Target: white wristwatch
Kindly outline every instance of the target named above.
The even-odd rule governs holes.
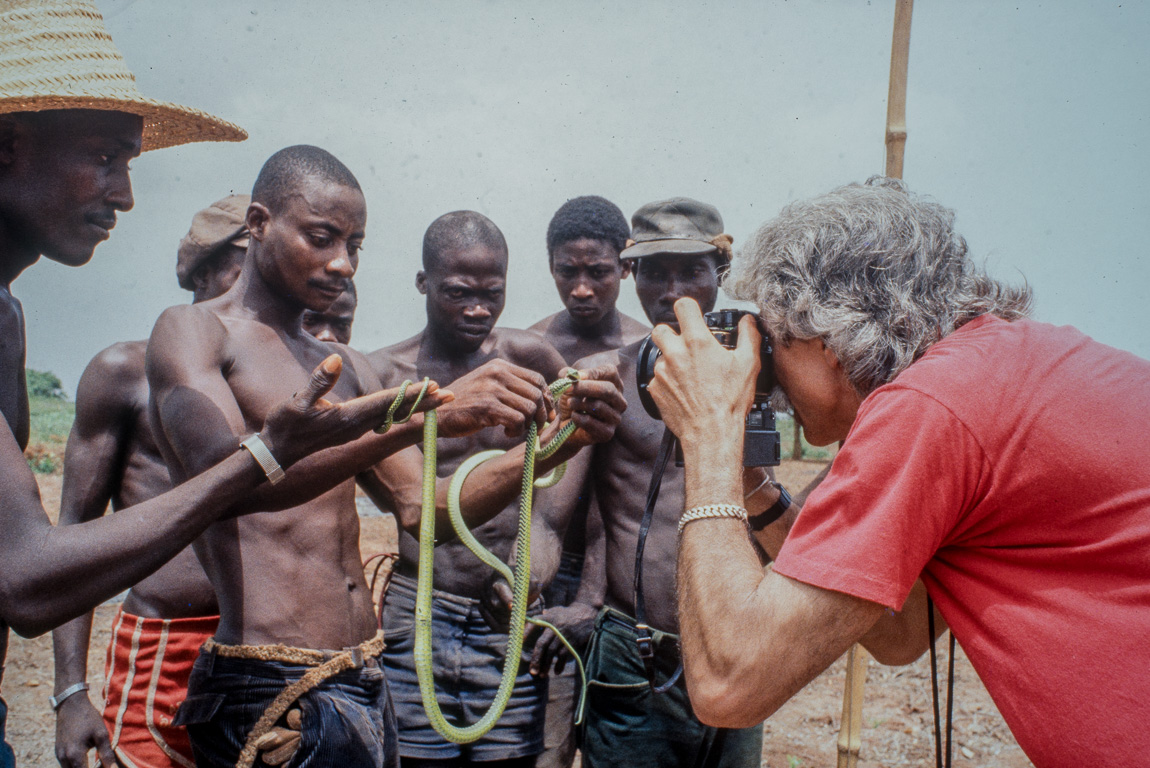
[[[264,472],[269,482],[274,485],[281,481],[285,475],[284,471],[260,437],[259,432],[241,442],[240,446],[248,450]]]

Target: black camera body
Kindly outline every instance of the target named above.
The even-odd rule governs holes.
[[[771,345],[764,335],[760,355],[761,369],[757,380],[753,406],[746,416],[744,438],[744,467],[778,466],[781,461],[781,438],[776,428],[775,415],[769,404],[769,396],[776,386]],[[640,399],[647,413],[655,419],[662,420],[658,408],[647,389],[655,374],[655,364],[661,353],[649,335],[640,345],[636,368],[636,376]],[[733,349],[737,346],[739,321],[745,315],[753,313],[735,309],[724,309],[704,314],[704,319],[713,336],[724,348]],[[676,461],[681,465],[681,454]]]

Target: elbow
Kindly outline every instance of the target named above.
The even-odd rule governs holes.
[[[904,666],[914,663],[926,652],[927,646],[915,647],[908,644],[892,645],[862,643],[864,647],[878,663],[887,666]]]
[[[0,591],[0,617],[16,634],[26,638],[36,637],[54,629],[57,623],[52,622],[44,609],[43,602],[32,595],[25,585],[7,582]]]
[[[742,680],[731,678],[722,679],[704,676],[688,676],[688,691],[692,709],[699,720],[707,726],[734,729],[753,727],[762,722],[780,706],[782,702],[774,703],[768,700],[760,690]]]

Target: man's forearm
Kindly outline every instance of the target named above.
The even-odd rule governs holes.
[[[353,477],[365,472],[388,457],[419,442],[422,434],[423,414],[416,414],[408,423],[394,426],[384,434],[369,432],[358,439],[343,445],[316,452],[295,463],[279,484],[263,484],[246,496],[235,510],[236,514],[260,511],[271,511],[292,508],[313,499]]]
[[[87,681],[87,658],[89,649],[93,616],[92,612],[88,612],[60,626],[53,631],[53,646],[55,673],[54,693],[58,695],[62,691],[74,684]]]
[[[163,495],[86,524],[52,527],[34,495],[24,500],[6,500],[28,508],[4,516],[21,520],[9,527],[11,536],[6,543],[2,577],[3,615],[17,633],[28,636],[40,634],[75,617],[128,588],[156,570],[194,540],[205,529],[266,479],[251,455],[237,451],[220,464]]]

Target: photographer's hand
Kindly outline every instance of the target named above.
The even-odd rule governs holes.
[[[730,351],[719,345],[706,325],[698,304],[687,297],[676,301],[675,308],[681,330],[679,335],[666,325],[656,326],[651,337],[662,352],[649,391],[659,408],[667,425],[681,441],[685,454],[689,448],[728,434],[742,434],[743,422],[753,400],[759,365],[758,352],[762,338],[752,316],[744,316],[740,322],[737,347]]]

